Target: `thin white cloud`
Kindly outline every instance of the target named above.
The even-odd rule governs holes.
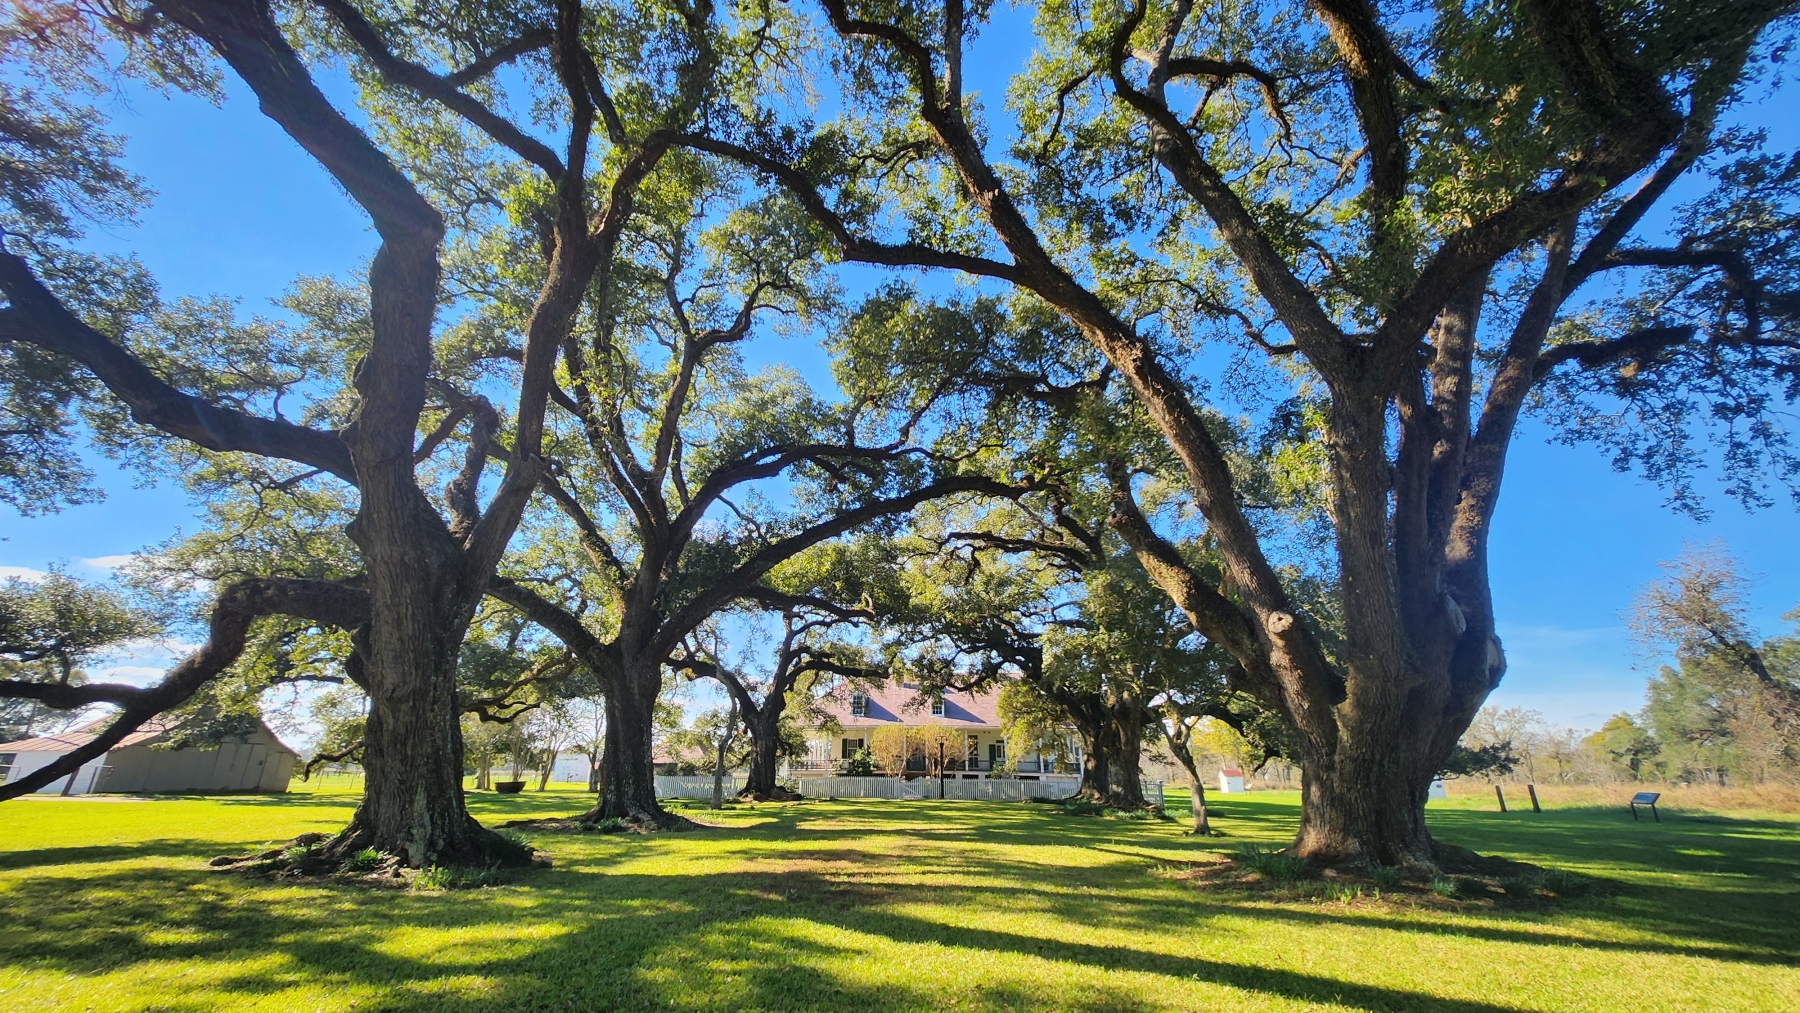
[[[26,567],[0,565],[0,580],[18,579],[34,583],[42,581],[49,576],[47,572]]]
[[[82,559],[82,564],[95,569],[112,570],[131,562],[135,557],[129,554],[122,554],[118,555],[107,555],[98,557]]]
[[[137,685],[146,685],[159,681],[168,671],[161,667],[122,665],[107,668],[91,674],[93,681],[120,682]]]
[[[1647,672],[1633,665],[1636,659],[1627,631],[1622,627],[1563,627],[1500,623],[1498,631],[1507,656],[1507,675],[1487,703],[1500,708],[1517,707],[1539,711],[1553,727],[1596,728],[1613,713],[1635,711],[1642,706]]]

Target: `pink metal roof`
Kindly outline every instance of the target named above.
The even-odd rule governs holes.
[[[865,717],[852,716],[850,707],[852,690],[842,684],[820,700],[820,709],[832,716],[846,729],[879,727],[887,725],[917,726],[926,725],[997,729],[1000,723],[997,713],[998,687],[979,694],[956,691],[944,693],[945,713],[941,716],[931,715],[931,699],[914,687],[885,683],[867,692],[868,706]]]
[[[106,717],[55,735],[42,736],[0,744],[0,752],[13,753],[38,752],[59,754],[69,752],[90,742],[111,723],[112,718]],[[166,733],[173,725],[160,719],[152,719],[128,735],[113,748],[117,749],[150,741]]]

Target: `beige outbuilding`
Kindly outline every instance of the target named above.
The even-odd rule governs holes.
[[[73,774],[62,778],[39,790],[37,794],[75,795],[103,792],[130,793],[206,792],[286,792],[298,756],[259,720],[256,729],[243,737],[226,740],[211,748],[154,749],[175,727],[159,719],[147,723],[101,756],[87,762]],[[0,784],[15,781],[92,741],[110,722],[104,718],[62,733],[0,744]]]

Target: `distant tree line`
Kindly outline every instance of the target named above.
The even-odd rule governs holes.
[[[1542,783],[1677,782],[1720,786],[1800,783],[1800,631],[1759,640],[1745,617],[1748,581],[1739,564],[1717,546],[1693,547],[1665,566],[1665,575],[1642,590],[1628,618],[1635,636],[1646,650],[1673,652],[1674,665],[1663,664],[1647,682],[1647,704],[1637,713],[1616,713],[1597,730],[1552,729],[1535,710],[1483,708],[1463,738],[1470,747],[1507,747],[1516,758],[1509,772],[1488,771],[1488,777]],[[1789,612],[1784,619],[1800,620],[1800,612]]]

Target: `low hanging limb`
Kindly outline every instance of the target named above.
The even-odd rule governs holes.
[[[317,753],[304,764],[301,774],[302,781],[309,780],[311,774],[317,767],[325,764],[338,762],[355,757],[359,759],[365,745],[364,740],[359,739],[356,743],[336,752],[325,752]]]
[[[97,703],[113,703],[122,709],[112,722],[91,741],[15,781],[0,786],[0,802],[32,793],[74,772],[89,761],[104,754],[150,719],[184,702],[241,657],[252,624],[260,617],[282,614],[298,616],[353,631],[368,623],[369,605],[366,591],[335,582],[270,576],[236,582],[219,593],[213,608],[208,642],[174,668],[161,682],[149,688],[110,683],[77,686],[9,680],[0,681],[0,698],[32,699],[58,709],[73,709]]]

